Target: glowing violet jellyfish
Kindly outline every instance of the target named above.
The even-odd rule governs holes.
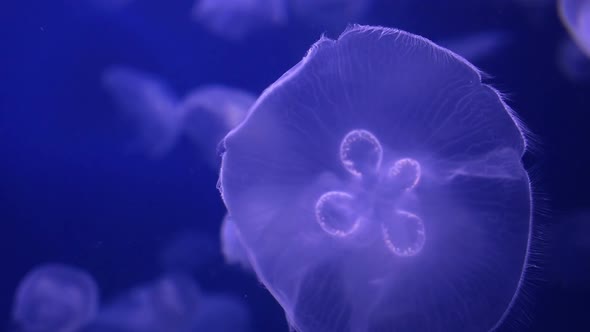
[[[179,274],[170,274],[162,277],[150,284],[137,287],[133,289],[127,294],[120,297],[102,311],[94,324],[94,330],[109,330],[147,332],[187,331],[192,324],[193,318],[199,310],[201,294],[199,288],[190,276]]]
[[[528,253],[531,224],[531,196],[529,178],[520,161],[526,146],[519,123],[496,90],[482,83],[479,71],[462,58],[419,36],[393,29],[355,26],[344,32],[337,41],[323,38],[312,47],[305,58],[264,92],[243,122],[226,136],[219,188],[239,232],[254,271],[285,310],[290,326],[298,332],[331,331],[489,331],[502,323],[513,304],[521,286]]]
[[[244,269],[248,271],[252,270],[247,254],[241,239],[241,236],[232,218],[227,214],[222,222],[220,236],[222,253],[225,259],[226,263],[230,264],[239,265]]]
[[[86,272],[76,268],[58,264],[46,264],[36,268],[25,276],[17,289],[13,309],[13,319],[23,332],[69,332],[77,330],[95,317],[98,305],[98,288],[93,278]]]
[[[238,40],[257,30],[268,26],[281,25],[285,23],[287,19],[287,5],[286,0],[197,0],[193,8],[192,16],[211,32],[221,37],[231,40]]]
[[[198,146],[208,162],[216,169],[219,165],[217,150],[217,145],[225,135],[245,118],[248,110],[255,100],[255,96],[241,90],[220,85],[210,85],[199,87],[188,93],[184,99],[180,100],[162,80],[141,71],[121,66],[117,66],[106,69],[102,77],[102,84],[122,111],[130,116],[137,124],[141,136],[141,140],[152,156],[159,157],[170,151],[181,136],[186,135],[194,144]]]
[[[558,4],[560,16],[563,23],[578,46],[589,58],[590,56],[590,0],[560,0]]]

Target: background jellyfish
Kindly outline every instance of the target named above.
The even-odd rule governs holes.
[[[225,260],[229,264],[237,264],[247,270],[252,270],[247,254],[247,252],[242,242],[241,237],[235,223],[229,215],[226,215],[222,223],[221,230],[221,247]]]
[[[226,136],[219,189],[239,231],[255,272],[283,307],[292,328],[300,332],[323,331],[489,331],[503,322],[520,288],[528,253],[531,224],[531,196],[528,176],[520,161],[526,145],[517,120],[496,91],[481,82],[480,73],[463,59],[421,37],[393,29],[354,26],[335,40],[323,38],[310,49],[305,58],[263,93],[244,122]]]
[[[112,96],[118,107],[135,122],[139,124],[138,127],[141,140],[152,156],[160,156],[168,152],[176,142],[181,130],[182,114],[178,113],[177,98],[169,87],[164,84],[160,79],[146,73],[127,67],[113,67],[103,72],[102,83],[105,88]]]
[[[467,36],[459,37],[442,41],[439,44],[468,60],[473,63],[477,63],[489,57],[495,56],[510,43],[510,38],[506,32],[502,31],[483,31],[477,33],[471,34]]]
[[[558,46],[556,53],[556,63],[562,74],[571,81],[582,81],[590,78],[590,58],[587,57],[573,41],[568,38],[562,41]]]
[[[284,24],[287,19],[287,6],[285,0],[197,0],[193,8],[193,17],[207,28],[211,32],[221,37],[231,40],[238,40],[257,30],[267,26],[280,25]]]
[[[558,4],[560,15],[562,22],[569,32],[572,38],[583,52],[590,58],[590,1],[586,0],[560,0]]]
[[[95,317],[98,305],[98,288],[92,277],[87,273],[77,268],[59,264],[46,264],[36,268],[27,274],[21,282],[16,292],[13,307],[13,319],[21,332],[71,332],[77,330]]]
[[[120,109],[131,116],[138,125],[142,140],[152,156],[162,156],[171,149],[181,136],[185,135],[196,145],[200,148],[205,158],[213,167],[217,168],[219,163],[217,151],[217,145],[226,134],[244,119],[250,106],[254,103],[255,97],[251,94],[238,89],[217,85],[210,85],[201,87],[189,92],[183,100],[179,100],[161,80],[140,71],[125,67],[112,67],[105,71],[102,78],[103,86],[110,93]]]
[[[240,123],[245,118],[250,107],[253,105],[256,98],[251,94],[241,90],[218,85],[210,85],[196,89],[188,94],[179,107],[185,116],[183,121],[188,137],[199,147],[206,159],[210,162],[211,166],[217,169],[219,167],[218,144],[228,132]]]
[[[136,332],[160,332],[189,331],[193,319],[199,310],[201,294],[197,285],[190,277],[180,274],[175,274],[162,277],[150,284],[136,287],[127,294],[120,297],[101,311],[96,321],[88,331],[110,330]]]

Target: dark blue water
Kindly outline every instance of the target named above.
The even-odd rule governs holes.
[[[226,41],[207,32],[190,18],[191,1],[137,1],[121,11],[101,11],[80,1],[56,1],[9,1],[0,6],[0,267],[0,325],[9,326],[13,293],[24,274],[41,263],[55,261],[78,266],[92,273],[99,285],[102,297],[106,299],[140,283],[156,278],[161,272],[156,255],[175,233],[187,229],[198,230],[216,238],[225,210],[216,187],[217,175],[188,140],[182,140],[162,159],[149,159],[134,142],[134,124],[122,117],[99,82],[104,68],[122,63],[163,77],[181,94],[201,84],[223,83],[258,94],[298,61],[324,30],[314,26],[295,24],[261,30],[238,42]],[[525,157],[539,202],[536,220],[543,233],[539,262],[544,266],[533,277],[530,298],[518,320],[526,322],[524,331],[589,331],[590,283],[562,284],[551,277],[555,264],[554,253],[564,245],[556,234],[563,224],[558,216],[590,207],[590,156],[587,146],[590,142],[590,80],[571,81],[557,67],[556,52],[559,43],[567,36],[553,5],[533,10],[505,1],[424,1],[415,4],[405,1],[382,0],[377,2],[362,23],[398,27],[437,41],[484,30],[505,30],[513,41],[496,55],[477,64],[492,77],[487,81],[507,94],[509,102],[538,139],[537,149]],[[251,311],[254,331],[287,331],[282,310],[254,277],[228,265],[219,257],[193,276],[205,290],[230,292],[242,298]]]

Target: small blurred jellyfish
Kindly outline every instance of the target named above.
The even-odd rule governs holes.
[[[250,314],[244,303],[240,299],[230,295],[220,294],[211,294],[203,296],[199,312],[194,318],[191,332],[246,332],[250,331]]]
[[[220,37],[230,40],[239,40],[254,32],[263,28],[285,24],[287,19],[287,7],[286,0],[197,0],[193,8],[192,14],[194,19],[200,23],[212,33]]]
[[[222,223],[221,230],[221,244],[222,250],[226,263],[240,266],[244,269],[249,271],[252,270],[247,254],[247,252],[243,244],[238,230],[234,222],[229,215],[226,215]]]
[[[348,24],[357,23],[368,11],[372,7],[373,0],[288,0],[290,9],[295,17],[304,22],[317,27],[334,31],[344,28]]]
[[[105,71],[102,77],[102,83],[105,88],[112,96],[118,107],[135,122],[138,123],[140,138],[152,156],[160,156],[168,152],[176,142],[181,132],[182,115],[177,107],[177,98],[171,90],[157,78],[143,72],[128,67],[114,67]]]
[[[471,62],[479,65],[479,62],[491,57],[497,56],[498,52],[509,44],[510,39],[507,33],[502,31],[483,31],[481,32],[442,41],[439,44],[459,55]]]
[[[590,59],[586,57],[573,41],[568,38],[564,40],[558,45],[556,59],[558,67],[563,75],[568,79],[575,82],[585,80],[590,78]]]
[[[68,332],[75,331],[89,322],[95,317],[98,305],[98,288],[93,278],[86,272],[77,268],[59,264],[46,264],[38,267],[27,274],[21,282],[16,292],[12,315],[15,322],[21,332]]]
[[[157,157],[166,154],[175,144],[181,135],[185,135],[201,149],[207,161],[216,169],[219,165],[219,159],[217,153],[217,145],[224,135],[232,129],[245,118],[248,110],[255,100],[254,96],[241,90],[218,85],[211,85],[198,88],[188,94],[184,100],[179,100],[161,80],[150,75],[137,70],[125,67],[113,67],[108,69],[103,73],[102,82],[108,93],[112,95],[120,110],[132,117],[140,129],[141,139],[152,156]]]
[[[199,148],[205,157],[210,163],[213,168],[218,169],[220,160],[218,150],[218,145],[225,135],[232,129],[242,122],[251,106],[255,103],[256,97],[249,93],[241,90],[217,85],[208,85],[194,90],[188,94],[179,106],[181,114],[184,114],[183,125],[188,136]]]
[[[172,237],[160,252],[159,259],[160,265],[164,271],[171,273],[189,273],[196,272],[215,261],[219,256],[219,243],[211,237],[203,233],[192,231],[182,231],[172,236]]]
[[[263,93],[244,122],[226,136],[219,187],[257,276],[283,307],[292,329],[301,332],[330,331],[348,332],[363,331],[490,331],[503,324],[523,285],[532,224],[530,182],[521,160],[526,147],[521,125],[496,90],[482,83],[480,73],[467,61],[421,37],[397,30],[353,25],[336,40],[321,38],[302,60]]]
[[[201,294],[197,285],[190,277],[180,274],[163,276],[150,284],[137,287],[119,298],[102,310],[89,331],[103,331],[154,332],[180,332],[189,331],[195,316],[200,308]]]
[[[590,0],[559,0],[558,6],[561,19],[562,22],[567,29],[571,37],[582,51],[590,58]]]

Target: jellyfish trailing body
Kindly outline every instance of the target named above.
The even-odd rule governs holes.
[[[271,26],[283,25],[287,19],[287,5],[286,0],[197,0],[193,7],[192,14],[193,18],[212,33],[225,39],[234,41],[242,39],[254,32],[263,28]]]
[[[152,157],[161,157],[172,149],[181,136],[186,136],[200,149],[204,157],[213,168],[219,168],[219,160],[217,150],[218,144],[225,135],[245,118],[248,110],[256,98],[250,93],[234,88],[221,85],[206,85],[189,92],[183,99],[177,97],[162,79],[132,68],[121,66],[115,66],[105,70],[102,76],[102,84],[105,89],[112,97],[121,111],[131,117],[137,125],[142,143]]]
[[[520,159],[527,148],[523,127],[497,91],[483,83],[479,71],[464,59],[420,36],[389,28],[352,26],[336,40],[321,38],[300,62],[264,91],[242,123],[225,137],[219,189],[240,236],[254,271],[284,309],[291,328],[299,332],[328,331],[491,331],[501,325],[510,311],[522,285],[529,249],[532,223],[530,181]]]
[[[223,253],[226,263],[241,266],[244,270],[251,271],[251,266],[247,254],[247,252],[242,242],[241,236],[234,222],[230,216],[226,215],[223,220],[220,233],[222,254]]]
[[[175,144],[181,132],[182,116],[177,109],[178,98],[172,91],[161,79],[149,74],[132,68],[121,66],[115,66],[105,70],[102,75],[102,84],[106,91],[110,94],[120,110],[136,123],[142,144],[145,146],[151,156],[158,157],[167,153]]]
[[[69,332],[76,331],[94,318],[96,314],[98,305],[98,288],[93,278],[86,272],[77,268],[57,263],[49,263],[37,267],[26,275],[17,288],[14,301],[12,316],[15,323],[22,332]]]
[[[184,114],[183,119],[183,126],[186,134],[193,143],[197,145],[205,158],[213,168],[218,169],[220,160],[218,150],[218,145],[226,134],[240,123],[241,123],[246,116],[250,107],[254,104],[256,97],[250,93],[239,89],[218,85],[208,85],[196,89],[190,92],[179,105],[180,113]]]
[[[556,52],[556,63],[561,72],[568,80],[576,82],[587,80],[590,78],[590,58],[586,56],[576,44],[571,39],[567,38],[559,43]]]
[[[501,50],[505,48],[511,42],[511,38],[507,32],[491,30],[489,31],[482,31],[464,36],[447,39],[439,42],[438,44],[467,59],[469,62],[477,64],[487,58],[496,57]]]
[[[583,53],[585,53],[587,57],[590,57],[590,0],[558,0],[558,8],[561,20],[572,38]]]
[[[102,310],[93,325],[93,330],[114,330],[140,332],[154,332],[187,331],[191,325],[193,317],[199,310],[201,295],[200,289],[190,276],[181,274],[168,274],[148,284],[139,286],[120,296]]]

